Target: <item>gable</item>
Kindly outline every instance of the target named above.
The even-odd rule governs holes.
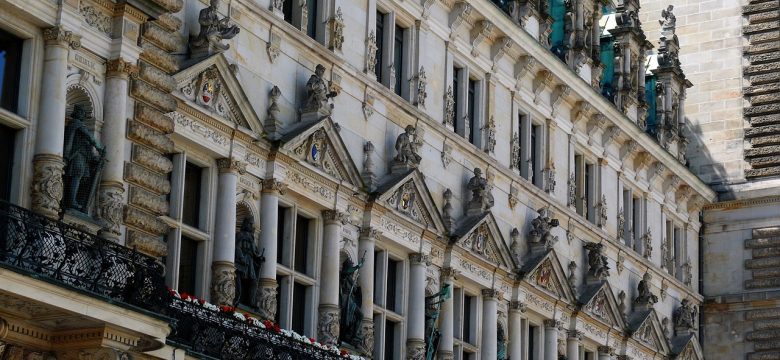
[[[499,230],[494,217],[490,211],[482,215],[466,218],[458,229],[454,232],[453,237],[455,244],[475,255],[482,258],[491,263],[503,268],[511,270],[515,268],[514,260],[510,257],[510,252]]]
[[[379,187],[377,199],[382,202],[389,208],[411,219],[427,229],[436,229],[439,234],[443,232],[444,228],[439,212],[428,189],[423,176],[417,169],[413,169],[400,176],[397,176],[389,179]]]
[[[582,300],[582,310],[593,318],[603,322],[611,327],[618,329],[623,329],[625,325],[621,315],[618,309],[618,305],[610,286],[605,280],[599,283],[587,286],[583,293]]]
[[[669,346],[663,333],[663,329],[657,316],[655,310],[651,310],[641,313],[636,319],[635,326],[632,326],[631,337],[640,343],[654,350],[665,354],[669,354]]]
[[[327,117],[312,123],[300,125],[283,136],[281,149],[287,151],[289,155],[295,159],[313,166],[333,178],[338,182],[344,182],[358,188],[363,188],[362,180],[356,167],[331,119]]]
[[[575,300],[572,290],[569,286],[564,272],[561,266],[554,249],[550,249],[535,258],[528,261],[521,270],[525,280],[533,286],[567,302],[572,302]]]
[[[700,344],[695,336],[691,334],[683,337],[678,337],[673,340],[674,346],[673,352],[677,354],[673,359],[680,360],[699,360],[704,359]]]
[[[227,61],[221,53],[205,59],[182,70],[174,76],[177,93],[192,107],[229,123],[231,127],[241,127],[257,134],[263,134],[263,127],[240,84],[230,69]]]

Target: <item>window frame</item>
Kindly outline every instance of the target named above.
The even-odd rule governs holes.
[[[481,334],[482,308],[483,304],[482,299],[481,292],[477,289],[461,283],[456,282],[452,293],[453,299],[453,310],[455,315],[453,335],[454,347],[453,351],[455,358],[464,359],[475,358],[480,353],[481,345]],[[466,311],[465,304],[466,298],[470,299],[469,319],[466,323]],[[464,328],[466,325],[470,325],[469,329]]]
[[[486,80],[481,69],[455,56],[452,61],[452,70],[450,75],[452,84],[455,116],[454,123],[454,132],[465,140],[479,149],[483,149],[485,141],[484,136],[486,101]]]
[[[412,78],[416,72],[415,61],[419,43],[416,39],[417,26],[414,17],[400,12],[389,5],[378,2],[376,6],[376,12],[383,15],[384,20],[381,34],[377,32],[377,68],[380,68],[377,78],[378,82],[406,101],[412,102]],[[398,57],[396,51],[396,33],[399,27],[403,30],[401,53]],[[401,60],[400,71],[395,67],[397,58]],[[396,88],[396,83],[400,82],[400,94]]]
[[[405,346],[407,306],[408,302],[403,289],[407,287],[409,272],[409,263],[406,256],[389,249],[378,242],[374,253],[375,259],[373,313],[375,336],[373,355],[375,360],[383,360],[387,354],[386,343],[387,322],[394,322],[394,359],[402,359],[405,354],[400,351]],[[394,261],[396,266],[395,283],[395,304],[393,309],[387,307],[387,279],[388,267],[390,260]]]

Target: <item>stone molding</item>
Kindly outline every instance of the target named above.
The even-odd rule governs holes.
[[[58,218],[60,210],[60,205],[64,192],[63,178],[64,174],[65,162],[61,156],[53,154],[36,154],[33,159],[33,170],[32,191],[31,195],[32,201],[31,205],[32,210],[50,218]]]
[[[262,193],[274,194],[278,195],[283,194],[287,188],[286,184],[276,179],[270,178],[272,179],[266,179],[262,180]]]
[[[124,60],[124,59],[120,57],[106,61],[106,78],[119,77],[125,79],[138,76],[138,67],[130,62]]]
[[[43,38],[47,46],[51,45],[56,46],[69,47],[75,50],[81,48],[80,36],[74,34],[70,31],[66,30],[61,24],[44,30],[43,33]]]
[[[220,174],[224,174],[228,173],[233,174],[242,174],[242,175],[246,173],[246,163],[235,159],[229,158],[221,158],[216,160],[217,167]]]
[[[340,323],[340,310],[338,305],[331,305],[321,304],[319,307],[319,318],[317,327],[318,341],[323,344],[335,346],[338,346],[339,341]]]
[[[235,266],[232,262],[216,261],[211,264],[212,266],[211,302],[218,305],[233,305],[235,300],[236,290],[235,286],[236,274]]]
[[[426,254],[416,253],[414,253],[409,255],[409,259],[412,265],[416,265],[421,264],[426,265],[426,266],[430,264],[430,256]]]
[[[345,225],[347,218],[346,214],[337,210],[322,210],[322,216],[326,226],[329,225]]]

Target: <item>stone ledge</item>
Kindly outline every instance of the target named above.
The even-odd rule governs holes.
[[[135,121],[127,121],[127,137],[134,142],[146,145],[156,150],[161,153],[170,153],[174,151],[174,143],[168,136],[161,133],[152,128]],[[166,164],[161,164],[155,167],[159,167],[163,170],[168,167]],[[166,173],[169,171],[161,171]]]
[[[768,73],[780,70],[780,62],[769,62],[771,63],[758,64],[754,65],[746,66],[743,71],[744,75],[752,75]]]
[[[750,310],[745,313],[745,320],[757,320],[776,319],[780,319],[780,308],[772,308],[768,309],[762,309]]]
[[[765,330],[751,331],[747,333],[745,339],[748,341],[758,341],[773,340],[777,339],[780,340],[780,329],[776,330]]]
[[[148,41],[143,41],[141,46],[142,48],[142,53],[140,54],[140,58],[155,66],[156,66],[169,73],[172,73],[178,71],[179,66],[177,61],[174,56],[169,54]]]
[[[148,104],[158,107],[162,112],[170,112],[175,111],[177,107],[177,103],[174,97],[168,93],[161,91],[143,80],[136,80],[132,82],[132,87],[131,94],[136,98],[143,101]]]
[[[169,32],[165,29],[153,22],[146,22],[144,26],[142,37],[148,40],[167,52],[172,52],[176,50],[180,47],[178,36],[178,34]]]
[[[780,256],[780,247],[764,247],[766,248],[754,249],[752,251],[752,255],[754,259],[771,257]]]
[[[749,290],[756,289],[776,288],[780,287],[780,278],[774,277],[776,278],[772,278],[756,279],[746,280],[744,284],[745,288]]]
[[[764,269],[754,270],[752,272],[752,277],[755,279],[770,278],[779,277],[780,279],[780,268],[772,268],[768,269]]]
[[[170,183],[165,175],[162,175],[149,170],[137,164],[130,163],[126,163],[125,170],[125,178],[126,180],[155,193],[161,195],[170,193],[171,188]]]
[[[752,259],[745,260],[745,267],[748,269],[760,269],[776,267],[780,267],[780,257],[772,257],[774,258]]]
[[[151,107],[138,103],[136,106],[135,119],[141,122],[160,131],[165,134],[169,134],[173,133],[175,125],[172,119],[161,112]]]
[[[755,342],[754,347],[756,351],[760,351],[773,350],[780,349],[780,340],[773,340],[771,341],[767,341]]]
[[[780,145],[780,135],[768,135],[770,136],[765,136],[749,138],[749,141],[752,147],[756,149],[772,145]]]
[[[748,159],[748,161],[752,168],[756,169],[759,168],[767,167],[771,166],[780,165],[780,155],[772,155],[774,156],[758,157],[752,157]]]
[[[758,169],[749,169],[745,171],[745,175],[747,178],[762,177],[766,177],[771,176],[780,175],[780,166],[775,167],[771,167]]]
[[[773,155],[780,154],[780,145],[776,146],[767,146],[755,148],[745,149],[745,157],[756,157]]]
[[[749,54],[759,54],[777,50],[780,49],[780,44],[776,43],[766,43],[762,44],[752,44],[744,47],[743,50],[744,54],[748,55]]]
[[[762,2],[764,3],[752,4],[743,6],[742,11],[744,15],[748,15],[748,14],[768,11],[779,8],[778,2],[774,1]]]
[[[140,187],[134,186],[130,187],[129,196],[129,203],[151,212],[156,215],[162,215],[167,213],[169,208],[169,204],[163,196],[157,195]]]
[[[748,16],[748,22],[751,24],[756,24],[769,21],[776,20],[780,15],[780,11],[774,10],[775,11],[770,11],[752,14]]]
[[[780,226],[775,227],[767,227],[755,229],[752,230],[752,238],[755,239],[772,238],[776,238],[780,237]]]
[[[745,248],[749,249],[753,249],[766,248],[771,247],[780,246],[780,236],[775,237],[774,235],[769,237],[765,237],[754,239],[749,239],[745,241]]]
[[[139,68],[140,68],[139,75],[143,80],[160,89],[167,92],[172,92],[176,86],[175,78],[156,67],[145,62],[141,62]]]
[[[169,229],[166,223],[162,221],[156,216],[145,212],[135,207],[131,206],[126,208],[125,217],[125,224],[145,231],[146,232],[161,236],[167,233]]]
[[[772,22],[767,22],[756,24],[747,25],[743,27],[743,34],[749,34],[777,29],[780,25],[780,22],[776,21],[770,21]]]
[[[780,359],[780,352],[776,351],[772,351],[772,352],[753,353],[749,353],[747,357],[747,360],[776,360]]]
[[[771,104],[767,105],[763,105],[755,106],[748,107],[744,109],[744,115],[748,116],[770,114],[780,112],[780,104]],[[773,75],[780,78],[780,72]],[[746,129],[746,137],[748,132]],[[774,133],[778,130],[773,130]]]
[[[770,125],[748,128],[744,130],[745,137],[752,137],[756,136],[777,134],[780,133],[780,123],[775,125]],[[776,104],[777,109],[780,110],[780,104]]]
[[[754,117],[749,118],[751,125],[756,126],[776,124],[780,124],[780,114],[768,114],[770,115],[765,115]],[[780,91],[780,83],[779,85],[776,91]]]
[[[772,32],[768,32],[751,35],[748,36],[748,39],[751,44],[757,44],[767,42],[771,42],[775,41],[780,38],[780,33],[773,31]]]
[[[762,320],[758,321],[754,321],[754,330],[763,330],[780,329],[780,321],[774,320]]]
[[[749,96],[749,101],[752,105],[763,104],[767,103],[780,102],[780,93],[774,92],[772,93],[762,94]]]
[[[144,146],[137,144],[132,144],[132,160],[137,163],[158,172],[169,174],[172,171],[173,167],[172,161],[158,152]]]
[[[746,95],[756,95],[766,93],[774,93],[780,90],[780,83],[772,83],[768,84],[752,86],[748,86],[743,89],[743,93]]]
[[[127,235],[128,241],[128,246],[137,248],[141,252],[154,257],[161,257],[167,255],[167,245],[160,239],[150,235],[137,231],[130,230]]]

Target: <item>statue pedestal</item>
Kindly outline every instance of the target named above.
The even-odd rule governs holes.
[[[394,161],[393,161],[391,165],[391,174],[395,174],[404,173],[413,169],[417,167],[404,162]]]
[[[328,111],[318,110],[320,111],[300,111],[300,120],[304,123],[309,122],[313,122],[318,121],[330,116],[332,112]]]
[[[93,235],[97,235],[98,233],[103,227],[98,221],[79,211],[71,209],[65,211],[63,218],[63,222]]]
[[[190,59],[203,59],[215,54],[222,52],[224,49],[219,48],[210,43],[203,46],[190,46]],[[191,44],[195,39],[191,37],[190,42]]]

